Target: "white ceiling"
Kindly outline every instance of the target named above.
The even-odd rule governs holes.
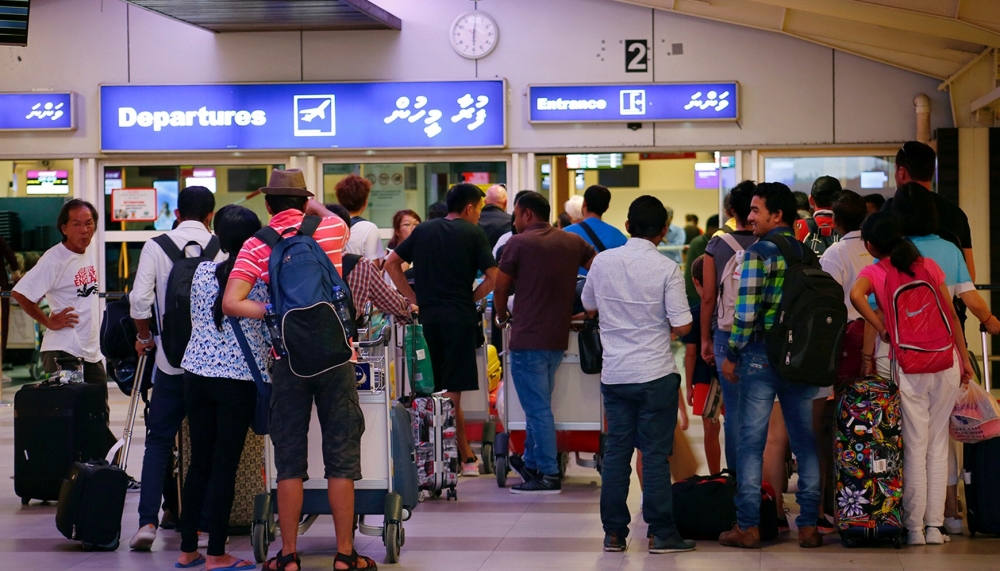
[[[621,2],[697,17],[778,32],[944,80],[959,74],[983,52],[1000,47],[1000,0],[614,0]]]

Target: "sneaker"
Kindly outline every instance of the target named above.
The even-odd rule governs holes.
[[[522,457],[519,455],[513,455],[509,457],[509,465],[521,478],[524,483],[538,478],[539,474],[537,470],[527,467],[524,462]]]
[[[757,549],[761,548],[760,536],[758,527],[750,527],[745,530],[735,523],[733,529],[722,533],[719,538],[719,543],[724,546],[738,547],[749,549]]]
[[[614,532],[605,535],[603,546],[604,552],[624,552],[627,546],[625,537]]]
[[[511,487],[510,492],[514,494],[557,494],[561,493],[561,481],[558,474],[554,475],[543,475],[539,478],[534,479]]]
[[[675,533],[673,535],[665,539],[654,536],[649,537],[648,550],[649,554],[659,554],[692,551],[697,547],[695,541],[681,538],[679,534]]]
[[[837,530],[835,527],[825,515],[821,515],[817,522],[816,527],[819,533],[824,535],[832,533]]]
[[[479,461],[475,458],[470,458],[465,461],[462,466],[462,471],[461,476],[466,477],[478,477],[480,474]]]
[[[778,533],[786,533],[790,531],[790,527],[787,514],[778,520]]]
[[[925,540],[927,545],[940,545],[950,541],[949,537],[941,532],[941,530],[937,527],[927,527],[925,531]]]
[[[806,526],[798,528],[798,542],[801,548],[815,548],[823,546],[823,541],[822,537],[815,526]]]
[[[948,517],[944,521],[944,529],[947,534],[954,535],[962,535],[964,531],[963,522],[961,517],[956,518]]]
[[[136,493],[140,491],[141,487],[141,483],[130,476],[128,476],[127,493]]]
[[[157,531],[156,526],[152,524],[148,524],[139,528],[129,541],[129,545],[132,550],[143,551],[149,551],[152,545],[155,540]]]
[[[926,541],[925,536],[923,530],[912,530],[908,532],[907,541],[908,545],[914,546],[921,545],[926,545]]]

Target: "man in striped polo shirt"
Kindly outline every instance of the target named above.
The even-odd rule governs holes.
[[[286,360],[276,360],[271,369],[273,391],[270,412],[270,436],[274,445],[274,458],[277,474],[279,524],[281,528],[282,548],[278,555],[264,564],[264,570],[295,571],[301,568],[296,548],[297,533],[303,498],[303,480],[308,477],[308,429],[314,400],[322,429],[322,444],[329,501],[333,513],[338,551],[334,570],[353,568],[373,571],[378,568],[370,558],[356,555],[353,548],[354,480],[361,478],[360,443],[365,423],[358,401],[353,366],[347,364],[310,378],[298,377],[292,373]],[[306,214],[323,218],[313,236],[339,272],[342,272],[342,256],[349,234],[347,224],[313,197],[313,193],[307,190],[303,173],[297,169],[273,171],[267,187],[262,188],[268,212],[273,216],[268,225],[282,236],[286,230],[300,226]],[[243,246],[239,253],[223,298],[223,310],[226,315],[262,319],[265,312],[264,304],[246,299],[258,278],[269,284],[268,264],[272,248],[256,237],[251,237]]]

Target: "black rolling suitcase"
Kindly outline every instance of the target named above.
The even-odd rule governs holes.
[[[15,492],[25,505],[32,499],[51,501],[58,500],[63,479],[74,462],[100,459],[106,455],[115,440],[108,430],[108,420],[103,387],[82,383],[62,383],[55,380],[23,386],[15,395],[14,439],[15,443],[14,480]]]
[[[80,541],[85,549],[114,550],[119,546],[122,516],[127,492],[128,478],[125,469],[135,420],[140,402],[140,384],[134,384],[123,436],[112,448],[105,459],[74,463],[62,484],[59,494],[59,503],[55,519],[57,528],[68,539]],[[146,370],[148,358],[144,355],[138,359],[137,372]]]
[[[1000,534],[1000,436],[976,443],[964,445],[964,458],[963,467],[965,486],[967,524],[971,535],[978,533],[993,534]],[[984,360],[982,374],[984,387],[988,393],[992,388],[987,347],[986,331],[982,332],[982,345]]]
[[[416,448],[414,443],[410,412],[401,403],[395,402],[391,409],[392,436],[393,478],[393,489],[401,495],[403,508],[412,511],[419,504],[419,484],[416,460]]]

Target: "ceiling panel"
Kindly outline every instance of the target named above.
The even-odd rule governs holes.
[[[127,0],[132,4],[159,14],[216,32],[238,32],[322,30],[401,30],[401,21],[395,16],[367,0]]]

